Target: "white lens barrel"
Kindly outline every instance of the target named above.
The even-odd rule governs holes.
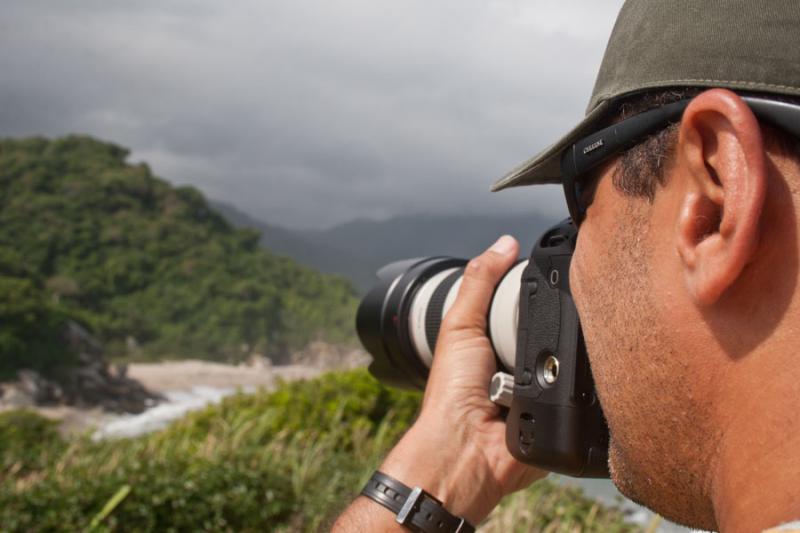
[[[506,369],[513,370],[515,363],[517,326],[521,277],[528,262],[523,261],[511,269],[500,282],[491,303],[488,324],[488,332],[495,350]],[[436,289],[459,268],[450,268],[436,274],[422,284],[414,296],[410,307],[408,328],[412,345],[420,360],[429,368],[432,363],[435,346],[431,345],[426,327],[430,318],[428,314],[433,312],[431,302]],[[441,320],[445,317],[454,303],[464,276],[458,278],[447,292],[441,312]]]
[[[433,276],[419,288],[411,304],[409,316],[409,332],[412,344],[421,361],[429,368],[431,367],[435,346],[430,346],[427,338],[426,323],[426,316],[430,309],[430,303],[434,292],[441,282],[454,272],[459,268],[452,268],[443,271]],[[445,313],[448,308],[445,303]],[[457,286],[453,287],[457,293]]]
[[[491,304],[489,318],[489,335],[496,353],[506,368],[513,370],[515,366],[519,307],[519,298],[522,275],[528,264],[527,260],[518,264],[507,273],[498,286]]]

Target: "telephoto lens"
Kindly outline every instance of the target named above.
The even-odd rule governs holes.
[[[487,391],[488,399],[507,409],[500,410],[506,422],[506,445],[511,454],[520,461],[554,472],[579,477],[608,477],[607,456],[609,433],[595,389],[578,314],[570,290],[569,269],[577,240],[577,229],[568,218],[550,228],[536,241],[529,259],[518,263],[510,269],[496,287],[487,316],[487,334],[495,351],[498,369]],[[432,361],[441,324],[455,302],[467,260],[447,257],[430,257],[402,261],[386,266],[378,272],[379,282],[362,301],[357,314],[357,330],[363,345],[373,357],[369,371],[385,384],[408,388],[424,388]]]
[[[430,257],[399,261],[386,266],[378,272],[379,282],[362,301],[357,314],[357,330],[362,343],[374,358],[369,371],[384,383],[406,388],[424,388],[432,361],[441,324],[454,302],[462,281],[467,260],[447,257]],[[496,353],[499,369],[514,373],[521,276],[527,265],[527,261],[520,261],[508,271],[497,287],[490,305],[487,323],[487,332]]]

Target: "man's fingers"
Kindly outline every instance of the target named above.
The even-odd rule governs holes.
[[[492,245],[486,252],[470,261],[466,268],[461,286],[452,308],[448,313],[443,324],[443,329],[450,329],[485,328],[486,315],[496,285],[518,257],[519,245],[513,237],[505,235]]]

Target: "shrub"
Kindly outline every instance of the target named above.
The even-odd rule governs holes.
[[[0,439],[14,441],[15,457],[22,457],[25,444],[31,444],[31,456],[24,459],[28,469],[0,481],[0,528],[4,531],[72,531],[94,529],[112,531],[319,531],[329,526],[334,516],[354,498],[384,454],[414,419],[420,400],[420,394],[387,389],[362,370],[343,373],[331,373],[310,381],[281,384],[276,391],[233,396],[216,405],[194,414],[160,432],[138,438],[96,442],[84,436],[67,444],[57,439],[52,424],[30,413],[14,413],[0,419]],[[545,523],[554,524],[553,531],[629,531],[635,528],[624,523],[622,514],[586,499],[573,489],[562,489],[544,481],[506,503],[487,522],[485,531],[501,531],[503,524],[524,519],[520,513],[527,507],[536,511],[537,521],[519,522],[535,529]],[[9,429],[15,420],[21,421],[18,429]]]
[[[17,410],[0,413],[0,479],[10,476],[17,476],[24,475],[31,471],[36,471],[44,468],[62,453],[66,445],[57,430],[57,423],[41,416],[31,411],[23,410]]]

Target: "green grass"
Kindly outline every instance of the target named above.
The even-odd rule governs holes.
[[[419,395],[384,388],[362,370],[344,373],[328,374],[312,381],[284,384],[274,392],[232,396],[220,404],[191,415],[160,432],[135,439],[95,442],[85,437],[63,441],[52,424],[31,413],[21,412],[0,415],[0,531],[318,531],[327,529],[335,516],[352,500],[386,452],[412,422],[419,404]],[[619,511],[609,509],[583,497],[579,491],[544,482],[508,499],[484,524],[482,531],[634,531]]]

